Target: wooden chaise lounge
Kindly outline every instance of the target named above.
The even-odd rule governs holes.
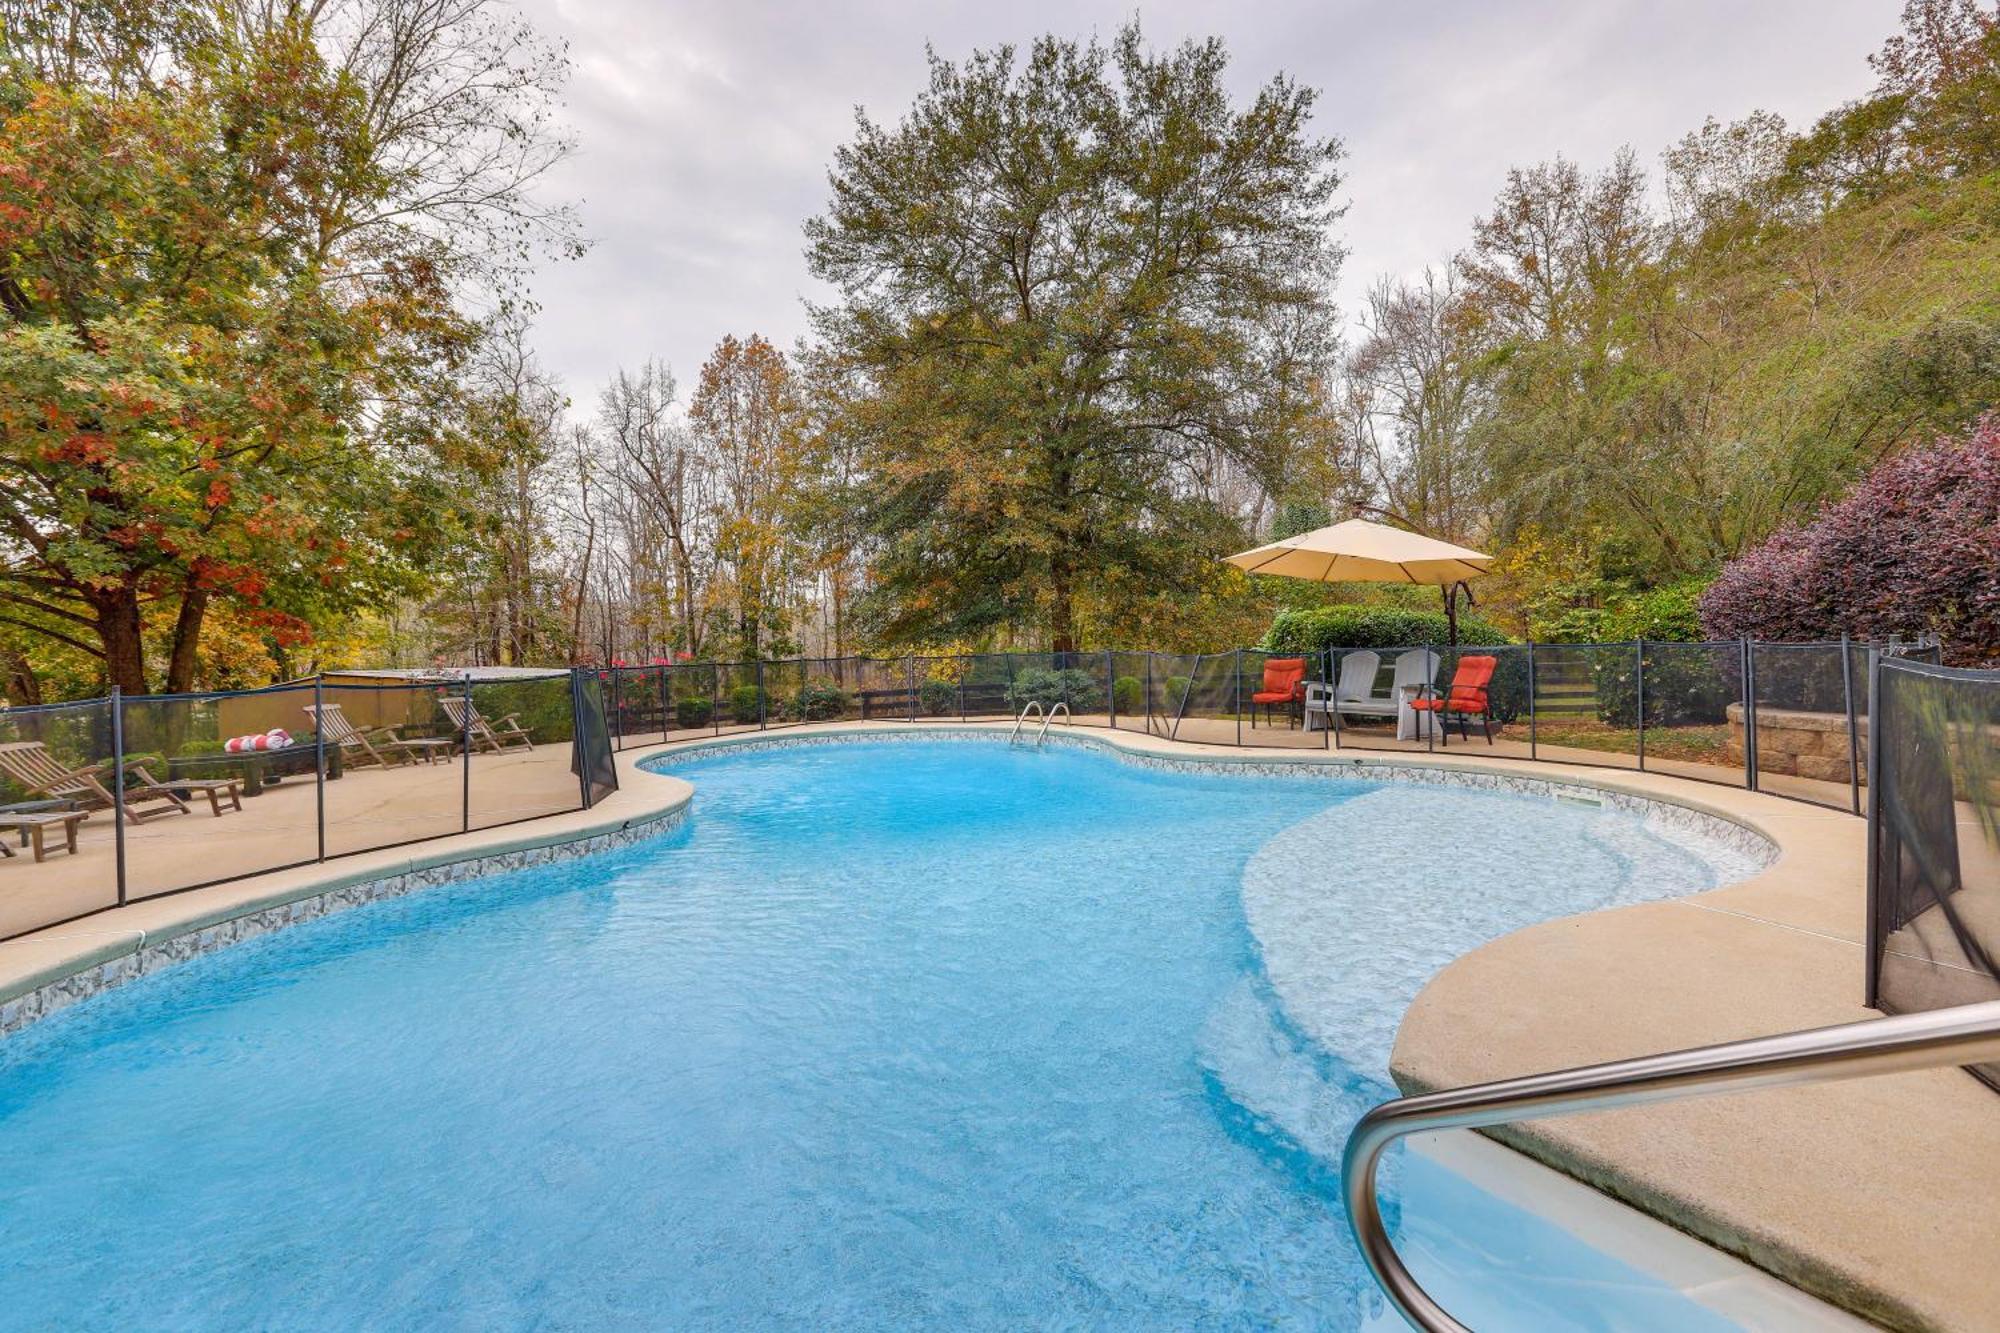
[[[20,741],[0,744],[0,770],[36,799],[66,800],[83,809],[111,809],[119,804],[102,779],[116,766],[109,760],[74,769],[57,760],[42,741]],[[183,779],[168,783],[157,782],[142,765],[128,764],[125,769],[124,816],[135,823],[166,815],[190,812],[182,792],[199,792],[207,797],[214,815],[225,813],[221,801],[226,798],[232,810],[241,810],[239,783],[234,779]]]

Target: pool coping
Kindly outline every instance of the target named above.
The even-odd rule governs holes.
[[[1439,971],[1402,1019],[1391,1068],[1400,1087],[1415,1091],[1860,1017],[1861,846],[1862,822],[1847,813],[1662,774],[1451,755],[1218,748],[1081,725],[1050,736],[1170,768],[1430,782],[1537,795],[1582,792],[1691,816],[1704,831],[1772,849],[1765,869],[1721,890],[1541,923],[1477,949]],[[870,738],[997,737],[1012,723],[820,723],[628,749],[618,755],[621,789],[591,810],[318,864],[141,902],[0,944],[0,1036],[152,969],[362,902],[625,844],[679,827],[694,797],[688,782],[641,766],[669,756]],[[1965,1328],[1963,1297],[1944,1300],[1908,1288],[1935,1265],[1906,1266],[1939,1232],[1875,1215],[1874,1240],[1901,1231],[1896,1263],[1859,1262],[1847,1233],[1811,1225],[1812,1213],[1854,1216],[1854,1193],[1839,1179],[1793,1193],[1800,1201],[1774,1220],[1758,1199],[1716,1187],[1714,1169],[1690,1186],[1690,1159],[1769,1163],[1770,1135],[1757,1136],[1758,1161],[1744,1153],[1735,1120],[1721,1134],[1699,1114],[1727,1100],[1616,1112],[1495,1133],[1493,1137],[1831,1302],[1903,1328]],[[1839,1116],[1811,1108],[1779,1117],[1799,1150],[1850,1131],[1859,1113],[1877,1125],[1904,1126],[1932,1118],[1881,1120],[1883,1107],[1852,1104],[1869,1093],[1905,1118],[1942,1095],[1964,1122],[1973,1081],[1955,1071],[1930,1071],[1797,1094],[1845,1094]],[[1690,1005],[1686,982],[1635,984],[1633,955],[1696,948],[1720,930],[1737,965],[1729,1004]],[[1786,1002],[1794,971],[1760,972],[1762,956],[1776,941],[1805,942],[1821,956],[1809,1005]],[[2000,1160],[2000,1115],[1995,1130],[1974,1135],[1986,1157],[1958,1157],[1964,1163]],[[1953,1253],[1961,1274],[1985,1270],[1969,1253]],[[1900,1196],[1867,1197],[1864,1206],[1876,1210]],[[1783,1110],[1787,1093],[1763,1094]]]

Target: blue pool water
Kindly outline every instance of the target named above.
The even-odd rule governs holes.
[[[1388,1327],[1347,1234],[1324,1142],[1389,1090],[1383,1070],[1306,1038],[1280,1011],[1245,918],[1245,871],[1263,845],[1349,801],[1395,801],[1398,788],[1154,772],[1079,752],[930,741],[736,753],[678,766],[699,792],[686,829],[627,851],[381,902],[218,953],[86,1002],[0,1045],[0,1328],[1113,1328]],[[1449,1178],[1427,1182],[1428,1213],[1403,1220],[1414,1249],[1486,1328],[1721,1327],[1709,1313],[1526,1215]],[[1428,792],[1455,805],[1460,855],[1477,856],[1481,834],[1521,836],[1578,870],[1541,907],[1706,886],[1713,870],[1624,817],[1486,795]],[[1508,1277],[1529,1255],[1559,1270],[1547,1284]],[[1371,891],[1329,873],[1327,893]],[[1437,871],[1436,846],[1407,865]]]

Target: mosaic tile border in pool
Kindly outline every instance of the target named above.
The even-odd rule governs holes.
[[[1045,743],[1106,753],[1133,766],[1173,772],[1333,781],[1443,785],[1532,798],[1582,800],[1646,819],[1653,826],[1714,847],[1727,854],[1726,863],[1747,861],[1750,874],[1767,868],[1777,860],[1778,846],[1761,832],[1738,821],[1663,797],[1642,796],[1586,782],[1443,766],[1391,763],[1371,758],[1307,758],[1280,760],[1156,754],[1129,749],[1109,737],[1083,732],[1049,733]],[[927,725],[912,729],[870,728],[788,735],[765,733],[690,743],[639,762],[649,771],[672,772],[675,764],[756,749],[848,744],[869,741],[1000,743],[994,730]]]
[[[138,977],[250,939],[360,905],[463,881],[604,852],[670,833],[684,824],[689,806],[683,802],[656,815],[636,818],[623,827],[568,841],[482,854],[343,885],[150,942],[143,939],[137,949],[80,970],[0,1003],[0,1039],[73,1004]]]

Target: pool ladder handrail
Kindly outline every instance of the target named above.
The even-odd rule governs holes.
[[[1422,1333],[1472,1333],[1426,1293],[1402,1262],[1384,1224],[1375,1188],[1380,1155],[1390,1144],[1410,1134],[1443,1129],[1478,1129],[1521,1121],[1756,1089],[1814,1084],[2000,1059],[2000,1000],[1731,1042],[1520,1077],[1385,1102],[1363,1115],[1346,1142],[1341,1168],[1347,1214],[1364,1259],[1393,1306]]]
[[[1022,727],[1031,711],[1043,718],[1035,740],[1036,749],[1042,747],[1049,726],[1059,712],[1066,717],[1073,717],[1067,701],[1057,701],[1052,708],[1045,710],[1039,700],[1031,700],[1023,708],[1010,735],[1010,747],[1017,742]]]

